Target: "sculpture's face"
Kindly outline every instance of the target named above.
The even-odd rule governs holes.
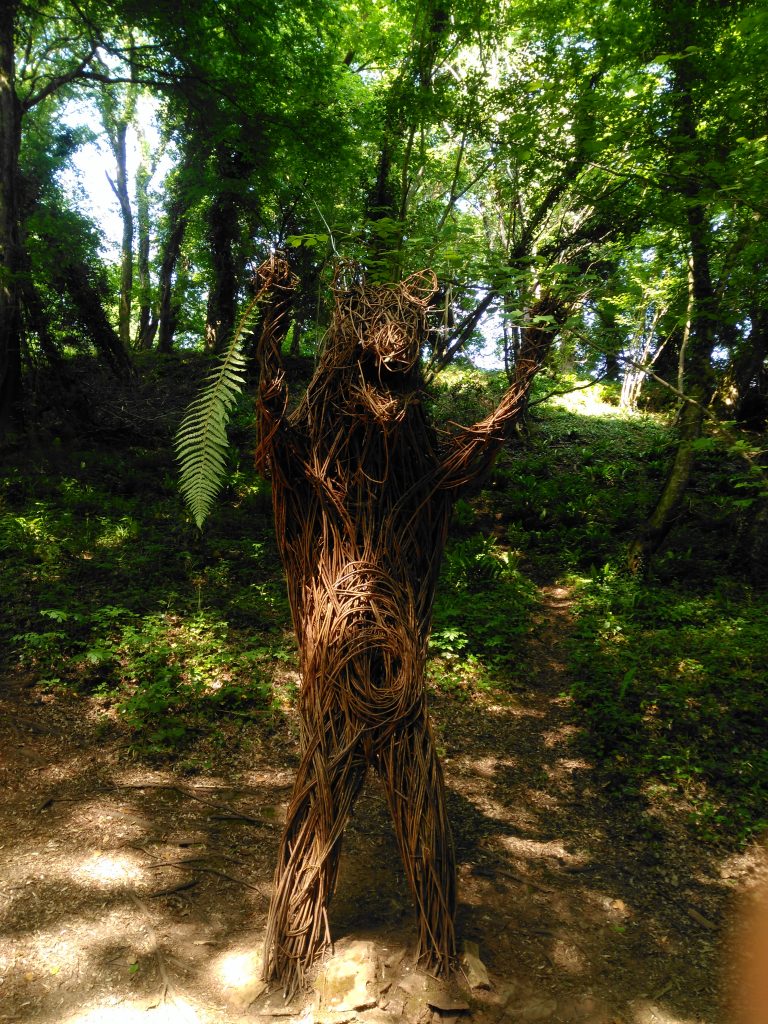
[[[371,355],[378,369],[397,374],[406,374],[414,369],[419,357],[419,343],[417,333],[404,324],[383,318],[370,326],[362,343],[363,352]]]

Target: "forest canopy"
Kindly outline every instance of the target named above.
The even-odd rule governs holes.
[[[39,365],[94,351],[118,373],[131,374],[139,350],[222,349],[254,287],[253,270],[273,249],[285,249],[301,284],[288,346],[293,354],[314,354],[329,316],[325,289],[337,260],[356,260],[374,281],[394,282],[428,265],[440,279],[441,316],[433,331],[428,357],[435,368],[481,346],[510,366],[532,306],[543,291],[555,295],[568,317],[553,340],[553,365],[619,383],[623,404],[677,399],[660,381],[725,417],[760,427],[765,420],[765,315],[766,76],[761,59],[768,17],[762,3],[654,2],[604,4],[522,0],[502,4],[434,2],[267,5],[196,0],[184,6],[140,2],[62,3],[9,2],[0,20],[0,248],[3,270],[0,304],[0,422],[10,424],[23,408],[23,377]],[[106,175],[119,213],[122,234],[117,258],[89,208],[88,183]],[[72,164],[86,146],[93,165],[78,197]],[[690,402],[688,420],[701,418]]]

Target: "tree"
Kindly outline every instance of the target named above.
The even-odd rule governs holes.
[[[679,2],[651,5],[657,21],[660,45],[675,50],[656,59],[669,61],[669,84],[664,95],[669,114],[668,142],[670,191],[675,200],[671,207],[677,216],[677,227],[684,241],[687,260],[688,303],[687,322],[680,357],[678,388],[685,396],[678,420],[679,443],[657,503],[630,546],[628,563],[636,572],[644,568],[667,534],[684,497],[695,459],[696,444],[702,432],[706,411],[715,394],[717,378],[712,360],[716,346],[728,337],[728,316],[723,301],[733,269],[729,255],[718,247],[715,223],[732,184],[726,184],[730,175],[728,137],[712,134],[713,125],[723,126],[728,116],[723,108],[731,111],[729,89],[719,77],[719,61],[711,59],[709,39],[719,40],[718,55],[722,54],[734,34],[734,16],[746,13],[738,4],[726,9],[715,3],[703,2],[694,6]],[[709,73],[710,89],[701,88]],[[721,279],[715,277],[719,262]]]
[[[21,108],[15,86],[14,32],[18,3],[14,0],[0,8],[0,438],[5,433],[12,419],[18,415],[21,383],[21,317],[19,277],[21,266],[18,209],[18,159],[21,135]]]
[[[136,117],[137,88],[130,81],[126,86],[117,87],[109,85],[101,90],[99,106],[104,128],[115,163],[116,172],[114,178],[107,174],[108,181],[119,203],[122,225],[120,283],[118,321],[118,335],[123,346],[128,350],[131,342],[131,323],[134,271],[134,217],[131,203],[129,185],[127,145],[128,131]],[[104,76],[108,78],[108,69],[104,68]]]
[[[20,221],[20,160],[24,124],[31,112],[86,79],[103,40],[90,18],[90,4],[22,5],[13,0],[0,11],[0,436],[21,412],[21,357],[24,338],[23,306],[20,299],[25,288],[30,293],[22,278],[27,262]],[[99,4],[102,23],[106,23],[112,15],[112,9]],[[18,40],[23,39],[23,64],[19,67],[16,56]],[[127,366],[127,359],[115,354],[115,365]],[[37,317],[39,321],[40,308],[37,304]]]

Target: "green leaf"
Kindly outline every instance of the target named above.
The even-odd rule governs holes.
[[[626,672],[619,688],[618,697],[619,701],[623,699],[628,689],[636,675],[637,667],[633,666]]]
[[[196,525],[200,530],[209,513],[226,476],[226,455],[229,447],[227,428],[231,413],[244,384],[245,358],[241,350],[242,338],[250,331],[258,312],[258,300],[254,299],[246,309],[238,324],[228,347],[222,356],[219,365],[208,377],[203,390],[190,405],[175,438],[176,457],[180,465],[179,489],[189,508]]]

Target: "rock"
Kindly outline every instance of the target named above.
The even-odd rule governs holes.
[[[403,1014],[408,1019],[415,1019],[425,1011],[454,1015],[469,1011],[469,1005],[453,985],[418,970],[413,970],[398,981],[398,990],[406,996]]]
[[[518,1020],[526,1022],[538,1022],[548,1020],[557,1010],[557,1000],[544,997],[533,997],[523,1004],[516,1012],[516,1016]]]
[[[265,982],[259,981],[253,981],[239,988],[230,991],[228,1000],[231,1005],[236,1008],[245,1010],[257,999],[262,995],[267,986]]]
[[[443,1015],[447,1014],[454,1015],[461,1013],[468,1012],[470,1008],[468,1003],[456,993],[452,992],[448,986],[440,990],[431,992],[427,995],[427,1002],[431,1009],[439,1011]],[[436,984],[435,989],[439,988]]]
[[[570,1021],[586,1024],[610,1024],[615,1018],[608,1005],[589,993],[567,999],[558,1005],[558,1011],[560,1018]]]
[[[397,1016],[387,1012],[382,1008],[375,1008],[367,1011],[363,1011],[357,1019],[364,1024],[393,1024],[393,1018]]]
[[[377,1003],[376,969],[377,965],[376,956],[373,944],[365,942],[352,942],[341,952],[334,956],[321,968],[314,986],[318,999],[318,1008],[322,1011],[331,1011],[335,1013],[373,1009]]]
[[[469,941],[465,941],[462,957],[462,963],[470,988],[490,989],[491,985],[487,969],[479,957],[479,948],[477,944]]]
[[[484,1006],[489,1007],[503,1008],[508,1004],[518,990],[519,987],[515,981],[501,981],[493,985],[492,990],[476,990],[475,998],[481,1001]]]
[[[223,977],[227,1002],[236,1009],[245,1010],[266,991],[267,985],[261,979],[262,956],[260,952],[255,950],[232,951],[224,956],[220,973]]]

